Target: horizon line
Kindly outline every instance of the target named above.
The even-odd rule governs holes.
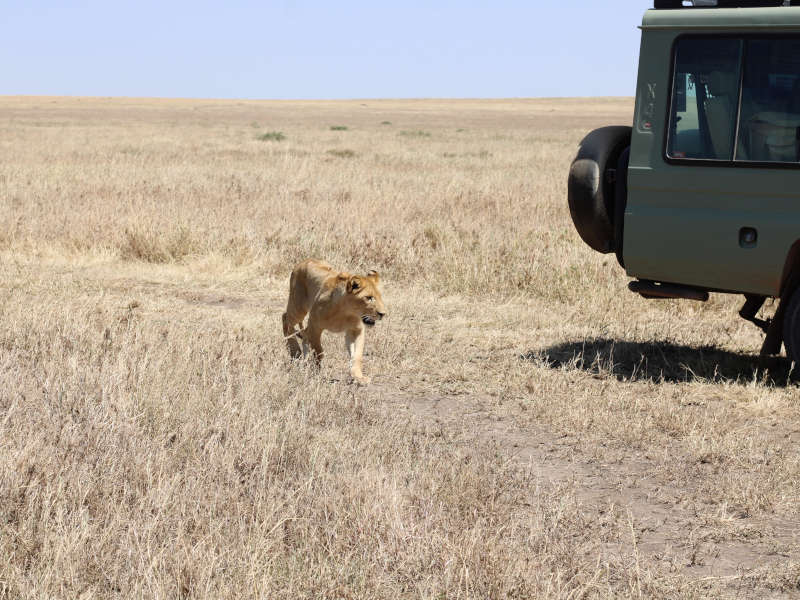
[[[544,100],[595,99],[634,99],[634,95],[587,95],[565,96],[498,96],[472,97],[468,96],[458,97],[454,96],[384,97],[313,98],[266,98],[230,97],[174,96],[84,95],[64,94],[0,94],[0,98],[7,99],[17,98],[22,99],[31,99],[35,98],[48,99],[60,98],[65,99],[120,100],[183,100],[218,101],[275,102],[354,102],[377,101],[519,101]]]

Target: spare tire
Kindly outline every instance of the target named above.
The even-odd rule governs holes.
[[[610,126],[594,130],[582,140],[576,157],[571,165],[568,182],[568,199],[571,216],[576,229],[585,243],[598,252],[605,253],[613,252],[615,248],[614,208],[615,186],[614,179],[607,175],[607,170],[616,168],[618,160],[623,150],[630,145],[632,127],[627,126]]]

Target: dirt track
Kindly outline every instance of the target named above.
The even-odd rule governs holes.
[[[678,481],[664,466],[664,458],[671,462],[682,459],[666,447],[653,452],[616,448],[612,445],[565,434],[557,435],[524,417],[524,411],[510,409],[500,418],[493,409],[494,399],[470,396],[422,397],[395,392],[382,386],[370,390],[370,396],[436,424],[468,448],[491,446],[542,480],[544,484],[569,490],[578,499],[582,510],[599,523],[611,516],[630,521],[631,535],[623,544],[609,544],[605,551],[610,555],[634,552],[643,565],[660,562],[693,578],[731,580],[733,587],[748,587],[747,575],[796,557],[800,546],[800,520],[797,515],[760,517],[725,506],[706,497],[701,507],[697,505],[706,473],[717,468],[710,462],[699,464]],[[786,452],[797,454],[800,447],[800,428],[771,419],[754,420],[743,426],[767,430]],[[709,527],[700,513],[721,512],[726,514],[728,536],[720,537],[715,527]]]

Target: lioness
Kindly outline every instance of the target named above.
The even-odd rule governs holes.
[[[309,346],[318,365],[322,358],[321,335],[323,330],[339,333],[344,332],[346,345],[350,359],[350,372],[353,379],[362,384],[367,384],[370,380],[362,374],[362,361],[365,325],[372,326],[387,313],[378,287],[379,275],[374,269],[364,276],[335,271],[326,261],[310,259],[297,265],[291,273],[289,295],[286,311],[282,315],[283,331],[290,354],[294,358],[307,355]],[[309,317],[305,327],[301,331],[295,330],[295,325],[301,324],[307,313]],[[298,336],[303,342],[302,354],[297,340]]]

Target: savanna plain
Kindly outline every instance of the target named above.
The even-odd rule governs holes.
[[[760,331],[735,316],[742,298],[715,294],[707,303],[644,300],[626,290],[627,277],[612,257],[593,253],[574,233],[566,202],[566,174],[580,138],[593,127],[631,122],[631,99],[285,102],[2,97],[0,109],[0,598],[775,598],[800,596],[800,396],[791,364],[783,357],[759,363]],[[364,370],[374,383],[365,387],[350,383],[342,337],[325,333],[323,368],[289,360],[280,325],[292,265],[307,257],[322,258],[349,272],[380,271],[388,316],[367,332]]]

